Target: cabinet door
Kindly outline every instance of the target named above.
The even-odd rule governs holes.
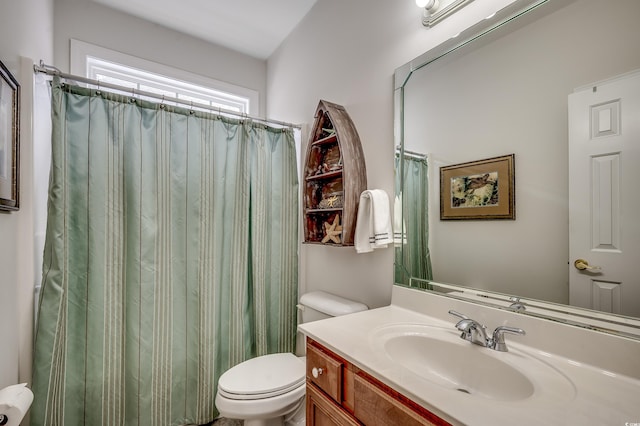
[[[311,383],[307,383],[306,408],[306,426],[358,426],[361,425],[342,409],[323,394]]]
[[[382,390],[361,376],[356,374],[354,381],[355,385],[355,401],[354,414],[359,421],[368,426],[436,426],[436,423],[431,422]]]
[[[307,354],[306,365],[307,373],[306,375],[307,379],[316,385],[325,392],[338,403],[342,403],[342,363],[335,359],[327,353],[311,345],[307,345]]]

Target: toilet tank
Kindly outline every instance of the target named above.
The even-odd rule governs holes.
[[[360,303],[322,291],[314,291],[302,295],[298,307],[301,311],[301,322],[305,323],[327,318],[339,316],[362,311],[369,309],[365,304]]]

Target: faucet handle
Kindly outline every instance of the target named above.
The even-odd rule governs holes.
[[[504,352],[508,351],[504,337],[504,333],[509,333],[514,334],[525,335],[525,330],[518,328],[506,326],[499,326],[494,330],[492,338],[493,344],[493,349]]]
[[[519,297],[510,297],[508,300],[512,302],[509,307],[509,308],[514,310],[515,311],[525,311],[526,307],[524,303],[522,302],[521,301]]]
[[[449,310],[448,312],[449,314],[457,317],[463,320],[467,319],[471,319],[465,315],[454,310]]]
[[[463,339],[473,343],[477,340],[476,336],[478,332],[478,328],[479,324],[475,321],[469,318],[464,318],[457,322],[455,326],[461,333],[460,337]]]
[[[457,322],[455,326],[461,333],[460,337],[463,339],[475,344],[486,347],[489,342],[486,332],[486,326],[485,326],[470,318],[461,319],[461,320]]]

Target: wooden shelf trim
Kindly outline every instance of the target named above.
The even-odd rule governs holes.
[[[336,208],[316,209],[308,209],[306,210],[306,214],[316,214],[332,212],[339,212],[343,210],[343,208],[337,207]]]
[[[328,179],[341,176],[343,171],[342,169],[338,169],[338,170],[331,171],[329,172],[316,175],[307,176],[305,179],[307,181]]]
[[[312,142],[311,145],[314,146],[320,145],[333,143],[337,143],[337,133],[336,135],[335,133],[331,135],[326,137]]]
[[[326,246],[345,247],[353,247],[355,243],[351,243],[345,244],[344,243],[338,244],[330,242],[324,243],[320,241],[304,241],[301,243],[305,244],[309,244]]]

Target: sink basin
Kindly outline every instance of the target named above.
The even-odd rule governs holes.
[[[371,335],[371,343],[378,354],[386,357],[402,369],[407,370],[424,380],[459,393],[501,401],[516,401],[546,396],[555,398],[572,399],[575,395],[575,389],[572,383],[560,372],[542,360],[532,355],[516,349],[510,348],[509,352],[499,352],[473,344],[460,338],[458,332],[453,329],[417,324],[399,324],[378,329]]]
[[[465,393],[503,400],[517,400],[530,397],[534,391],[534,386],[528,378],[510,365],[505,363],[494,357],[484,353],[488,349],[462,341],[464,345],[436,338],[419,335],[403,335],[390,338],[385,345],[385,350],[389,357],[411,371],[436,383]]]

